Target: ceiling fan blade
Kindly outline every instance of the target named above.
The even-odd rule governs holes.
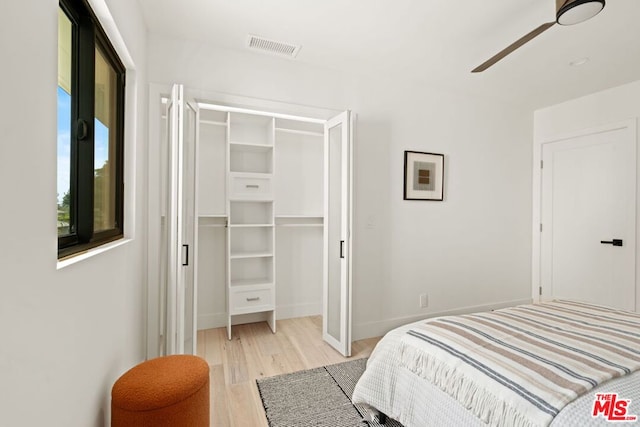
[[[553,26],[556,22],[554,21],[543,24],[519,39],[497,54],[492,57],[488,60],[479,66],[472,70],[472,73],[482,72],[496,63],[514,51],[528,42]]]

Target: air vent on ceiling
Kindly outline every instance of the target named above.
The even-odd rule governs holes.
[[[272,40],[253,35],[249,35],[247,41],[247,47],[264,52],[294,58],[298,53],[301,47],[301,46],[279,41]]]

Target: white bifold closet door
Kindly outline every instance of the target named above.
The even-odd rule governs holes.
[[[162,307],[164,324],[163,345],[164,354],[196,354],[196,312],[197,290],[195,256],[197,243],[196,222],[196,187],[197,165],[198,111],[196,103],[185,100],[183,85],[173,85],[171,92],[171,96],[167,103],[167,137],[165,163],[166,173],[163,191],[165,219],[162,226],[163,273],[161,282],[163,290]]]
[[[351,355],[351,236],[352,174],[352,131],[351,114],[346,111],[328,120],[325,125],[325,204],[324,255],[323,324],[323,339],[343,355],[347,357]]]

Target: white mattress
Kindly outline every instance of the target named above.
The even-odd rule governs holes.
[[[371,406],[402,423],[406,427],[465,427],[484,426],[485,424],[451,397],[424,379],[401,367],[398,352],[400,338],[419,321],[396,329],[388,333],[375,348],[368,361],[366,370],[357,384],[353,394],[353,402]],[[603,393],[618,392],[620,398],[632,399],[627,414],[640,416],[640,371],[624,377],[615,379],[600,385],[568,405],[556,416],[550,426],[555,427],[587,427],[612,425],[602,417],[592,418],[592,411],[595,393]]]

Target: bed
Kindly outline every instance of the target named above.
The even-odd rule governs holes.
[[[572,301],[553,301],[545,303],[524,305],[483,313],[433,318],[406,325],[389,332],[378,344],[368,360],[366,370],[356,385],[352,402],[365,405],[400,422],[406,427],[484,426],[573,426],[577,427],[609,425],[608,421],[633,422],[640,413],[640,314]]]

